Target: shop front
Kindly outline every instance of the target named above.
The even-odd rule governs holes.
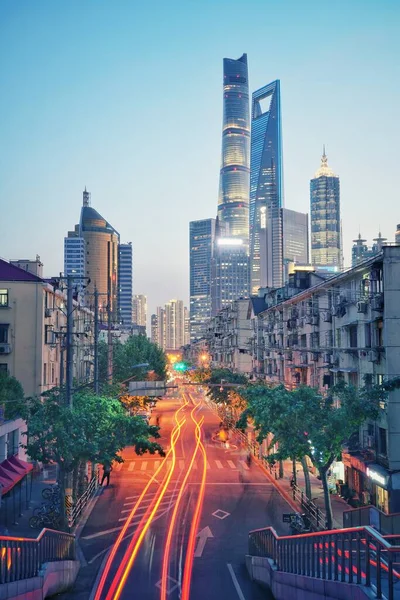
[[[394,511],[390,511],[390,498],[391,474],[382,466],[375,464],[371,464],[367,466],[366,474],[371,486],[371,503],[383,512],[387,514]]]

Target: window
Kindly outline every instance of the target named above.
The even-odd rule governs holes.
[[[0,307],[8,307],[9,298],[8,289],[0,289]]]
[[[357,348],[358,344],[357,333],[357,325],[353,325],[349,327],[349,346],[352,348]]]
[[[0,372],[5,372],[7,375],[8,371],[8,367],[7,363],[0,363]]]
[[[46,386],[47,384],[47,363],[44,363],[43,368],[43,385]]]
[[[365,333],[365,347],[367,348],[371,348],[371,324],[369,323],[365,323],[364,327]]]
[[[8,343],[8,337],[9,325],[7,324],[0,324],[0,343]]]
[[[379,446],[378,444],[379,453],[386,456],[387,454],[387,442],[386,429],[379,427],[378,432]]]
[[[52,325],[45,325],[45,344],[56,344],[56,336]]]

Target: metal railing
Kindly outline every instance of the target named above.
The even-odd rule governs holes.
[[[270,558],[278,571],[322,579],[363,585],[372,590],[376,598],[385,598],[392,600],[400,597],[400,546],[394,545],[369,526],[337,530],[333,530],[290,536],[278,536],[272,527],[249,532],[249,553],[253,556],[261,556]]]
[[[317,529],[317,530],[326,528],[326,515],[313,501],[308,498],[303,490],[294,483],[292,487],[293,495],[293,499],[298,502],[309,518],[312,524],[313,528]]]
[[[37,576],[43,564],[51,561],[76,560],[75,536],[65,533],[44,528],[36,539],[0,536],[0,584],[8,583]]]
[[[96,471],[88,485],[85,491],[72,505],[68,515],[68,519],[69,527],[73,527],[78,521],[84,509],[90,500],[94,495],[96,491],[99,486],[99,476],[97,471]]]

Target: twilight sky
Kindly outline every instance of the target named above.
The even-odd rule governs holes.
[[[65,0],[0,0],[0,198],[2,230],[0,256],[7,259],[41,257],[47,277],[63,270],[63,238],[78,220],[85,184],[91,193],[92,204],[120,233],[122,242],[132,241],[134,248],[134,291],[147,294],[150,310],[174,297],[188,301],[188,221],[216,216],[221,142],[222,100],[222,59],[248,53],[251,92],[278,77],[281,81],[285,196],[285,207],[309,212],[309,180],[319,166],[322,146],[325,142],[330,166],[340,175],[345,262],[349,266],[351,242],[360,232],[371,242],[380,225],[383,235],[392,241],[400,216],[398,176],[400,83],[400,2],[396,0],[334,0],[330,2],[307,0],[154,0]]]

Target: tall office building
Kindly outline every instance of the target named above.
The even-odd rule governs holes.
[[[165,348],[171,350],[181,348],[184,344],[185,338],[184,334],[185,328],[185,323],[184,306],[183,301],[174,299],[165,305]]]
[[[156,338],[156,342],[159,347],[165,350],[166,348],[166,321],[165,308],[157,307],[156,312],[157,329]]]
[[[119,255],[118,266],[118,300],[119,322],[123,328],[128,329],[132,327],[132,300],[133,278],[133,260],[132,243],[130,242],[126,244],[120,244],[118,248]]]
[[[187,307],[184,307],[184,344],[185,346],[190,344],[190,312]]]
[[[205,335],[207,324],[211,316],[211,294],[212,262],[215,240],[215,219],[207,219],[203,220],[195,221],[190,222],[189,231],[190,265],[190,338],[192,342],[201,338]]]
[[[223,116],[222,139],[222,150],[218,207],[218,216],[221,223],[227,226],[228,235],[248,240],[249,183],[250,163],[249,150],[250,142],[249,99],[247,55],[243,54],[238,60],[225,58],[223,62]]]
[[[245,298],[249,296],[249,274],[248,243],[246,243],[240,238],[217,237],[216,239],[213,259],[212,264],[212,316],[216,315],[221,309],[225,307],[238,298]]]
[[[324,146],[321,165],[310,182],[310,207],[311,229],[311,260],[313,265],[318,268],[334,272],[340,271],[342,267],[342,251],[340,205],[340,185],[339,178],[328,165],[328,162]]]
[[[67,273],[76,266],[81,277],[85,277],[85,303],[90,306],[94,306],[94,291],[96,286],[99,294],[100,317],[107,321],[107,307],[108,303],[107,296],[110,295],[110,309],[113,321],[117,321],[118,303],[118,256],[119,234],[95,209],[91,207],[90,194],[85,188],[83,195],[83,204],[80,217],[80,222],[64,241],[64,269]]]
[[[251,149],[250,178],[250,274],[251,290],[254,295],[260,287],[281,287],[283,283],[283,264],[282,227],[280,210],[283,206],[283,174],[280,96],[280,81],[276,80],[253,93],[252,100]]]
[[[147,298],[145,295],[139,294],[133,296],[133,323],[137,325],[146,327],[147,321]]]
[[[64,275],[69,276],[76,276],[76,282],[75,282],[79,297],[80,302],[84,304],[84,293],[83,293],[85,285],[84,277],[85,273],[85,241],[79,234],[79,225],[76,225],[74,231],[69,231],[67,235],[64,239]]]
[[[281,213],[283,248],[283,257],[284,263],[290,262],[296,264],[306,265],[309,264],[309,237],[308,214],[299,212],[285,208],[281,208]]]

